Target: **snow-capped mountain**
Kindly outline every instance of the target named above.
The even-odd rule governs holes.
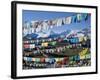
[[[50,35],[50,31],[49,30],[45,32],[40,32],[36,33],[38,34],[37,38],[46,38]]]
[[[72,36],[75,37],[82,37],[90,34],[90,29],[86,28],[85,29],[79,30],[71,30],[69,34],[65,36],[68,37]]]
[[[42,32],[41,30],[41,32],[29,34],[25,36],[26,38],[30,39],[43,38],[50,38],[59,37],[63,35],[63,36],[70,37],[70,36],[73,37],[80,37],[81,35],[81,37],[85,36],[90,35],[90,29],[86,28],[85,29],[79,30],[67,30],[63,32],[59,33],[56,33],[52,30],[50,30]]]

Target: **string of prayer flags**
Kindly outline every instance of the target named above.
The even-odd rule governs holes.
[[[59,18],[54,19],[50,20],[36,21],[31,21],[30,23],[28,22],[24,23],[23,34],[24,36],[28,34],[35,33],[37,33],[47,31],[50,29],[52,29],[54,27],[61,27],[61,26],[73,23],[78,23],[85,20],[85,21],[88,20],[88,14],[86,13],[79,13],[71,16]]]

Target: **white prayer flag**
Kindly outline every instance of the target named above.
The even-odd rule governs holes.
[[[65,21],[67,23],[65,24],[70,24],[71,22],[72,17],[67,17]]]

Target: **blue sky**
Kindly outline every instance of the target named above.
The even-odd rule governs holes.
[[[74,13],[70,12],[72,13],[68,12],[58,12],[44,11],[39,11],[27,10],[23,10],[22,17],[23,23],[26,21],[31,22],[29,21],[36,20],[51,20],[52,19],[65,17],[70,16],[76,15],[78,13]],[[65,25],[62,26],[57,28],[53,28],[52,30],[56,32],[61,32],[67,30],[71,30],[69,29],[73,30],[72,29],[74,30],[86,28],[90,28],[91,24],[91,20],[90,22],[91,18],[91,16],[89,16],[87,21],[82,21],[79,23],[73,23]]]

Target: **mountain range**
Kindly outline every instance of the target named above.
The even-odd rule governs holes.
[[[42,32],[29,34],[25,36],[26,38],[30,39],[43,38],[51,38],[60,37],[62,35],[68,37],[68,36],[76,34],[78,36],[82,35],[80,36],[85,35],[87,35],[91,33],[90,29],[86,28],[85,28],[81,30],[67,30],[63,32],[59,33],[55,33],[55,32],[51,30],[52,31]]]

